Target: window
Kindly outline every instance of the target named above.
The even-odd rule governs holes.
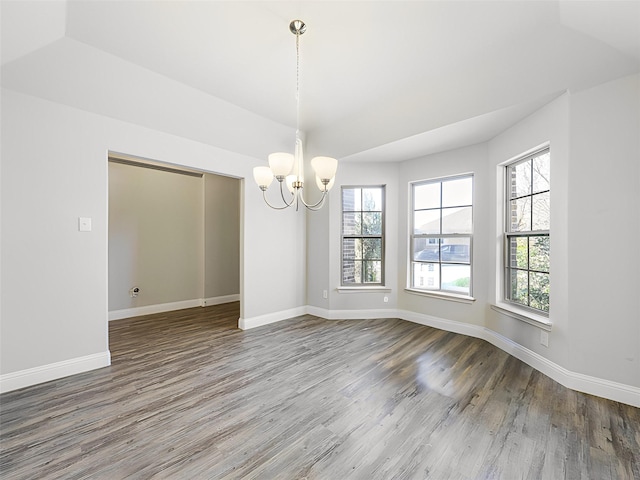
[[[550,258],[550,152],[547,148],[521,158],[506,166],[505,249],[505,297],[507,301],[545,314],[549,314]]]
[[[342,188],[342,286],[372,285],[384,285],[384,208],[385,186],[356,186]]]
[[[411,187],[412,208],[410,280],[410,288],[428,291],[439,291],[471,296],[472,288],[471,272],[472,248],[472,221],[473,175],[466,175],[413,183]]]

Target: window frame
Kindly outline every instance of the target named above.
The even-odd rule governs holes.
[[[531,238],[547,237],[551,242],[550,226],[551,218],[551,204],[550,200],[551,190],[551,181],[549,177],[549,189],[533,192],[534,179],[532,174],[530,179],[531,187],[529,194],[511,197],[512,188],[511,169],[517,165],[530,161],[547,153],[549,154],[549,171],[551,167],[551,153],[550,148],[548,144],[538,148],[534,149],[513,159],[506,163],[502,164],[504,173],[503,232],[502,250],[503,254],[502,282],[503,286],[502,300],[514,309],[539,315],[546,318],[550,317],[550,300],[548,311],[531,306],[530,285],[530,273],[544,273],[548,275],[550,290],[551,278],[551,256],[549,252],[549,272],[531,268],[530,242]],[[531,230],[514,231],[511,227],[511,201],[528,197],[530,200],[530,212]],[[544,193],[549,194],[549,228],[533,230],[533,210],[534,206],[533,197]],[[527,254],[527,269],[512,266],[510,243],[513,238],[529,238]],[[512,275],[514,271],[527,271],[527,305],[512,299]]]
[[[439,297],[458,297],[462,299],[473,299],[473,266],[474,222],[475,177],[473,172],[459,174],[424,180],[410,182],[409,195],[410,210],[409,229],[409,249],[407,284],[407,290],[413,292],[425,295]],[[442,214],[440,214],[440,234],[415,234],[415,214],[416,210],[415,199],[415,188],[426,184],[440,184],[440,212],[446,208],[471,208],[471,233],[442,233]],[[469,245],[469,263],[451,261],[443,261],[440,248],[438,261],[427,261],[415,260],[415,243],[416,238],[435,239],[439,241],[443,238],[461,238],[468,239]],[[471,204],[455,206],[442,207],[442,183],[462,179],[471,179]],[[447,265],[469,265],[469,286],[468,293],[442,288],[442,264]],[[430,288],[414,285],[414,264],[438,265],[439,271],[439,288]]]
[[[340,284],[341,288],[358,288],[381,287],[385,287],[385,249],[386,203],[386,184],[375,184],[371,185],[341,185],[340,204],[341,215],[340,220],[341,225],[340,248],[340,256],[341,260],[340,271]],[[345,282],[344,270],[345,268],[344,243],[345,238],[363,239],[370,238],[380,238],[381,242],[380,251],[380,282]],[[369,210],[362,210],[363,204],[362,191],[368,189],[379,189],[381,194],[381,234],[345,234],[344,223],[344,216],[345,212],[369,212]],[[344,190],[361,189],[361,194],[360,205],[361,210],[344,210]],[[365,259],[358,260],[363,263]]]

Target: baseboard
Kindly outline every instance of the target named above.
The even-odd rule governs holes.
[[[240,300],[240,294],[232,294],[234,295],[229,295],[214,297],[206,298],[202,300],[202,306],[209,306],[235,302]]]
[[[329,310],[311,306],[305,306],[281,312],[277,312],[256,317],[239,320],[239,328],[244,330],[273,323],[280,321],[289,319],[296,316],[307,314],[330,320],[390,318],[397,318],[397,310],[393,309],[381,310]],[[292,312],[290,315],[286,312]]]
[[[484,327],[452,321],[419,313],[399,310],[397,318],[406,320],[440,329],[483,339],[556,381],[567,388],[637,407],[640,407],[640,388],[570,371],[535,352],[494,331]]]
[[[315,316],[325,319],[334,319],[330,316],[331,314],[331,310],[329,310],[322,308],[308,305],[307,307],[306,305],[306,313]]]
[[[376,310],[330,310],[307,306],[307,313],[326,319],[397,318],[442,330],[482,339],[488,342],[570,389],[630,405],[640,408],[640,388],[570,371],[535,352],[494,331],[483,326],[454,321],[419,313],[403,310],[380,309]]]
[[[402,310],[397,310],[397,318],[446,331],[484,339],[484,334],[485,328],[477,325],[454,321],[419,313]]]
[[[561,366],[515,342],[487,328],[482,338],[561,384],[569,389],[608,399],[640,408],[640,388],[616,382],[571,371]]]
[[[578,373],[567,371],[567,382],[565,386],[570,389],[612,400],[640,408],[640,388]]]
[[[238,322],[238,327],[243,330],[245,330],[258,327],[288,319],[298,316],[303,315],[307,313],[307,307],[304,306],[291,309],[248,318],[240,318]]]
[[[110,310],[108,315],[109,321],[138,316],[165,312],[202,306],[203,302],[203,299],[193,299],[189,300],[151,305],[111,311]]]
[[[77,374],[111,365],[111,359],[109,351],[71,359],[11,373],[0,375],[0,393],[4,393],[37,384],[42,383]]]
[[[372,319],[381,318],[398,318],[398,311],[394,309],[376,309],[342,310],[329,310],[312,306],[306,306],[306,313],[312,315],[325,319],[334,320]]]

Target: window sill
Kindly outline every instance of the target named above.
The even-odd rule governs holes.
[[[340,293],[390,293],[393,289],[383,286],[354,286],[350,287],[344,286],[340,286],[335,289]]]
[[[419,290],[415,289],[405,288],[405,292],[412,294],[434,298],[456,302],[461,303],[470,304],[476,301],[474,297],[445,292],[440,292]]]
[[[552,331],[552,322],[546,317],[530,312],[518,309],[507,304],[501,303],[499,304],[494,304],[490,305],[491,309],[512,318],[519,320],[547,331]]]

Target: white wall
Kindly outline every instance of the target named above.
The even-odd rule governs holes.
[[[109,162],[109,220],[108,224],[109,294],[109,311],[120,310],[203,298],[204,256],[204,223],[203,178]],[[133,286],[140,288],[139,296],[132,298],[128,293]]]
[[[627,77],[572,95],[570,102],[571,123],[570,128],[571,156],[570,161],[568,225],[569,229],[568,263],[570,279],[567,290],[570,302],[570,330],[569,347],[571,354],[569,368],[574,371],[640,387],[640,232],[640,74]]]
[[[97,124],[88,115],[19,95],[2,91],[2,270],[0,358],[3,374],[101,353],[108,362],[107,323],[107,144],[96,141],[105,124]],[[93,231],[78,232],[78,217],[92,217]]]
[[[568,367],[569,349],[568,339],[569,333],[568,260],[568,212],[570,147],[569,142],[569,96],[565,94],[501,134],[489,142],[489,162],[490,186],[487,198],[490,209],[489,224],[491,228],[492,243],[488,251],[490,267],[488,273],[491,285],[487,301],[492,304],[501,303],[502,288],[499,282],[502,273],[501,267],[503,220],[503,176],[501,164],[549,141],[551,153],[551,248],[550,321],[554,324],[549,335],[549,348],[540,344],[540,329],[514,318],[488,310],[486,325],[492,330],[543,356],[564,367]]]
[[[478,325],[483,325],[487,302],[490,278],[488,261],[486,253],[491,244],[488,222],[490,217],[490,176],[486,169],[487,145],[478,145],[441,153],[402,163],[400,170],[399,235],[403,239],[399,244],[399,266],[398,287],[400,291],[399,308],[444,319]],[[470,304],[457,302],[447,299],[435,298],[418,295],[404,291],[407,285],[409,249],[408,236],[409,230],[410,182],[444,177],[472,172],[474,176],[473,235],[473,258],[472,273],[473,279],[472,294],[476,301]]]
[[[306,295],[307,305],[327,310],[330,305],[329,293],[335,286],[330,283],[330,266],[329,253],[332,239],[329,227],[331,205],[335,202],[340,202],[340,188],[334,186],[329,193],[324,206],[321,210],[307,213],[307,260]],[[323,290],[327,290],[327,299],[323,298]]]
[[[325,235],[329,250],[321,249],[322,255],[309,254],[310,271],[319,271],[328,276],[323,277],[321,282],[315,280],[309,285],[313,287],[309,294],[310,305],[337,311],[351,310],[392,309],[396,307],[398,293],[396,288],[398,272],[397,256],[398,244],[398,216],[397,163],[348,163],[340,165],[335,185],[330,193],[331,197],[327,212],[317,218],[322,227],[315,225],[314,229]],[[341,285],[341,224],[342,220],[341,201],[341,186],[365,186],[367,185],[385,185],[385,285],[390,291],[375,290],[370,292],[344,293],[337,290]],[[329,298],[325,300],[319,298],[323,289],[327,289]],[[384,296],[388,297],[388,302],[384,302]]]
[[[216,298],[240,294],[240,266],[239,262],[240,252],[240,180],[228,177],[206,174],[204,178],[205,186],[205,275],[204,298]]]
[[[108,363],[107,310],[107,197],[108,193],[107,154],[112,151],[241,178],[251,178],[252,167],[265,162],[189,140],[3,89],[2,94],[2,233],[0,355],[3,389],[16,386],[5,381],[17,379],[14,374],[28,370],[20,382],[27,382],[32,368],[40,369],[97,354],[102,365]],[[246,319],[302,307],[304,300],[304,284],[297,281],[305,258],[292,257],[290,253],[303,250],[304,227],[296,216],[273,211],[264,206],[259,188],[242,184],[242,317]],[[93,218],[93,232],[78,232],[79,216]]]
[[[390,294],[380,292],[340,294],[334,290],[340,281],[340,197],[334,193],[328,213],[310,218],[308,231],[319,238],[310,239],[308,298],[312,312],[334,318],[397,315],[415,321],[486,338],[571,387],[637,405],[640,382],[640,252],[635,246],[640,235],[640,75],[634,75],[574,94],[566,93],[485,144],[449,151],[397,164],[353,163],[341,165],[337,185],[386,183],[388,189],[387,222],[387,285],[394,291]],[[501,304],[501,258],[503,211],[503,163],[547,142],[551,149],[551,310],[548,348],[541,344],[541,328],[496,311],[490,306]],[[462,303],[412,294],[404,290],[407,284],[409,182],[465,173],[474,173],[473,303]],[[328,285],[330,296],[326,301],[319,294]],[[390,304],[382,304],[382,296],[389,295]],[[328,253],[322,243],[329,241]]]
[[[551,269],[550,318],[553,324],[547,348],[540,345],[539,329],[490,311],[487,320],[487,326],[572,372],[631,386],[640,387],[640,303],[638,299],[640,254],[636,246],[640,231],[640,75],[633,75],[581,92],[565,95],[505,132],[490,142],[490,168],[548,140],[551,146]],[[500,229],[498,213],[492,222],[497,235]]]

